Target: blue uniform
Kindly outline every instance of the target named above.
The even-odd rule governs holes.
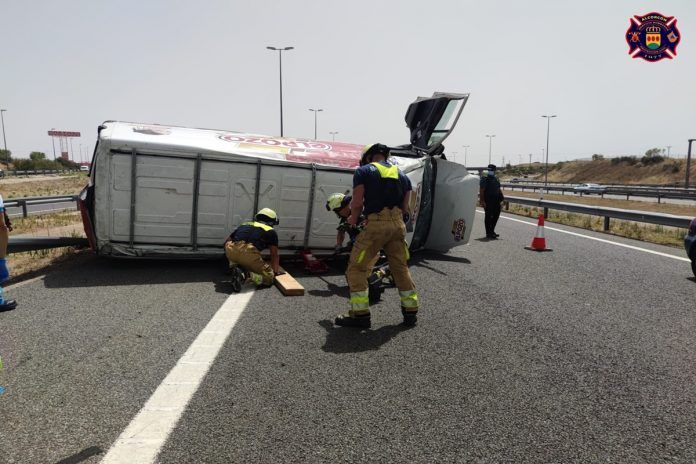
[[[394,166],[386,161],[381,161],[377,163],[371,163],[360,167],[355,171],[353,181],[353,187],[363,184],[365,189],[363,214],[366,216],[370,214],[379,212],[385,208],[401,207],[405,193],[412,190],[411,180],[399,170],[397,179],[384,179],[375,164],[379,164],[384,168],[390,169]]]

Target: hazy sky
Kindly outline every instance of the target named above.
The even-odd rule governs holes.
[[[378,141],[389,144],[409,143],[403,116],[414,97],[442,90],[472,94],[454,133],[444,144],[461,162],[466,144],[470,145],[468,165],[481,165],[488,161],[488,134],[495,134],[492,159],[500,164],[502,155],[517,164],[519,154],[539,160],[546,141],[546,122],[540,114],[559,114],[551,123],[550,161],[590,156],[593,152],[607,155],[642,154],[647,148],[672,145],[672,154],[685,154],[688,138],[696,138],[696,2],[692,0],[652,1],[475,1],[453,0],[406,1],[322,0],[292,1],[93,1],[60,1],[0,0],[1,41],[0,76],[0,108],[4,108],[8,150],[23,158],[35,149],[52,156],[51,140],[45,132],[52,128],[82,131],[83,137],[73,145],[93,148],[98,124],[109,119],[223,129],[279,135],[278,55],[265,46],[295,46],[283,56],[285,136],[313,138],[313,114],[307,108],[319,108],[319,139],[332,140],[329,131],[338,131],[337,140],[363,144]],[[631,16],[653,11],[677,18],[682,37],[676,59],[650,63],[630,57],[624,36]]]

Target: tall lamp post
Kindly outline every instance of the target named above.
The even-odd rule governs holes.
[[[688,139],[688,147],[687,158],[686,167],[685,184],[685,188],[689,188],[690,167],[691,163],[691,154],[692,142],[696,141],[696,139]]]
[[[549,148],[549,142],[550,126],[550,122],[551,118],[557,117],[557,115],[542,115],[541,117],[547,119],[547,136],[546,151],[545,172],[545,176],[544,185],[548,194],[548,183],[547,179],[548,175],[548,170]]]
[[[465,145],[461,146],[465,149],[464,160],[464,165],[466,168],[467,164],[467,158],[469,145]]]
[[[492,150],[492,138],[496,136],[494,135],[486,135],[487,138],[489,138],[489,164],[491,164]]]
[[[286,47],[282,48],[267,46],[266,48],[273,51],[278,51],[279,61],[279,71],[280,93],[280,136],[283,137],[283,97],[282,74],[282,51],[288,51],[294,49],[294,47]]]
[[[331,131],[329,132],[332,136],[332,142],[335,142],[335,135],[339,133],[338,131]]]
[[[310,108],[309,111],[312,111],[314,114],[314,140],[318,139],[317,138],[317,113],[323,111],[323,109],[314,109]]]
[[[3,113],[7,111],[6,109],[0,109],[0,120],[2,124],[3,140],[5,153],[6,157],[5,161],[6,165],[9,170],[9,153],[7,152],[6,135],[5,136],[4,118]]]

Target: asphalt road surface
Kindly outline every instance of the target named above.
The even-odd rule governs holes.
[[[7,289],[19,302],[18,309],[0,314],[0,352],[5,364],[0,381],[0,463],[145,462],[141,456],[155,456],[160,463],[303,462],[693,462],[696,458],[696,285],[683,251],[547,223],[546,237],[552,253],[524,251],[535,231],[533,222],[513,216],[499,220],[500,241],[483,241],[482,214],[477,215],[471,243],[445,255],[414,253],[411,267],[423,304],[416,328],[402,328],[396,290],[387,288],[382,302],[374,306],[371,331],[333,327],[332,318],[347,307],[345,280],[339,269],[324,277],[306,276],[289,266],[308,291],[305,297],[284,297],[274,288],[231,296],[221,262],[185,263],[102,260],[87,256],[42,278]]]

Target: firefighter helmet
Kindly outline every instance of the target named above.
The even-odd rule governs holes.
[[[259,210],[255,216],[255,220],[261,222],[267,223],[273,225],[279,224],[279,220],[275,211],[269,208],[264,208]]]
[[[372,157],[377,154],[382,154],[386,160],[389,156],[390,148],[387,146],[380,143],[376,143],[369,145],[365,146],[363,150],[361,155],[360,166],[363,166],[371,162]]]
[[[350,203],[351,197],[352,196],[341,193],[332,193],[328,198],[326,203],[326,207],[327,211],[332,211],[336,212],[342,209]]]

